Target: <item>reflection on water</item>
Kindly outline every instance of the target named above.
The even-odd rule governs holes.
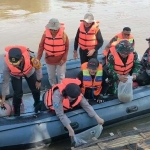
[[[89,4],[91,4],[95,2],[95,0],[61,0],[59,1],[68,2],[81,2],[79,3],[85,2]]]
[[[15,18],[23,15],[24,16],[28,16],[30,14],[40,12],[44,12],[49,10],[49,4],[50,0],[30,0],[32,1],[26,0],[0,0],[0,18],[6,19],[11,18]]]

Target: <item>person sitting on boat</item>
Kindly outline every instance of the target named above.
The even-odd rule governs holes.
[[[132,46],[134,47],[135,42],[134,38],[131,34],[131,28],[127,27],[124,27],[122,32],[117,34],[117,35],[114,36],[106,46],[104,52],[103,50],[103,55],[107,57],[110,51],[109,52],[110,47],[116,45],[116,42],[121,40],[124,39],[128,39]]]
[[[67,128],[69,132],[69,136],[71,136],[71,137],[75,135],[74,131],[71,126],[70,124],[71,122],[69,118],[65,115],[64,111],[73,109],[80,104],[83,109],[87,112],[90,117],[94,117],[97,120],[98,124],[103,124],[104,122],[104,120],[97,115],[93,108],[87,101],[82,94],[79,85],[81,84],[80,80],[76,79],[66,78],[64,78],[61,83],[57,84],[50,89],[45,93],[43,97],[44,99],[44,103],[47,109],[54,110],[56,114],[59,118],[63,125]]]
[[[141,60],[141,67],[139,73],[137,77],[137,81],[140,86],[149,85],[150,83],[150,37],[145,39],[147,40],[145,41],[148,41],[148,47],[143,56]]]
[[[103,43],[103,40],[100,29],[99,28],[99,21],[95,21],[92,13],[86,13],[83,20],[81,20],[80,26],[77,31],[74,43],[74,52],[73,56],[75,60],[76,59],[78,58],[77,48],[78,50],[78,44],[80,47],[79,51],[80,55],[80,59],[82,65],[85,62],[89,62],[87,61],[91,58],[97,58],[98,52],[98,50],[102,47]]]
[[[65,78],[66,67],[66,63],[68,54],[69,46],[69,42],[68,37],[64,30],[65,28],[63,23],[59,23],[58,19],[54,18],[52,18],[46,26],[46,28],[42,37],[39,47],[37,55],[37,59],[39,59],[40,60],[43,54],[43,51],[45,51],[45,60],[48,74],[49,82],[51,85],[52,86],[56,84],[57,84],[56,75],[57,74],[58,83],[60,83],[63,78]]]
[[[81,66],[81,71],[79,73],[77,78],[81,81],[81,86],[80,84],[82,94],[83,94],[86,99],[90,100],[95,100],[100,103],[103,102],[102,97],[103,96],[100,96],[101,93],[105,94],[104,90],[107,86],[106,82],[105,81],[106,76],[105,74],[104,76],[105,72],[103,72],[103,68],[101,63],[96,59],[98,58],[92,58],[87,62],[83,63]],[[102,88],[103,88],[103,92],[102,93]]]
[[[119,81],[124,82],[128,81],[127,80],[127,75],[131,75],[133,76],[133,80],[135,80],[139,71],[140,66],[140,62],[138,58],[138,56],[136,52],[134,52],[134,48],[133,47],[128,40],[120,40],[117,45],[110,48],[110,52],[111,51],[108,57],[107,67],[108,81],[107,81],[109,85],[110,86],[108,91],[109,91],[110,94],[117,94],[118,84]]]
[[[30,56],[29,49],[24,46],[9,46],[5,48],[6,53],[5,58],[3,72],[2,92],[2,97],[1,106],[4,103],[6,95],[10,94],[9,93],[9,82],[11,77],[11,79],[12,87],[14,92],[13,97],[14,116],[20,116],[20,106],[22,99],[23,94],[22,87],[22,78],[24,77],[26,80],[32,93],[34,100],[34,106],[38,105],[40,101],[40,88],[41,84],[42,74],[41,64],[39,60],[35,58]]]

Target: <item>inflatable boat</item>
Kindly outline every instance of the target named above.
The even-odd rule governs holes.
[[[33,99],[27,84],[26,81],[23,81],[24,96],[23,97],[25,113],[24,113],[19,117],[0,117],[0,149],[23,149],[32,148],[36,146],[40,146],[54,142],[68,136],[68,133],[66,129],[59,120],[55,113],[51,111],[43,111],[35,114],[33,110]],[[98,115],[102,117],[105,121],[105,126],[111,125],[119,122],[133,118],[136,118],[144,115],[150,113],[150,86],[145,86],[143,87],[137,87],[134,91],[134,96],[133,101],[126,103],[122,103],[116,98],[109,98],[106,102],[99,104],[94,102],[92,105]],[[84,110],[79,107],[73,111],[65,112],[70,119],[72,123],[71,124],[76,133],[81,132],[98,124],[94,118],[90,118]],[[70,77],[75,78],[80,70],[80,64],[79,60],[71,60],[67,62],[67,66],[66,77]],[[42,100],[42,95],[44,91],[50,87],[47,75],[46,67],[44,64],[43,69],[43,73],[42,88],[43,92],[41,92],[41,98]],[[11,94],[8,96],[11,97],[12,95],[12,89],[10,84]],[[1,76],[2,79],[2,73]]]

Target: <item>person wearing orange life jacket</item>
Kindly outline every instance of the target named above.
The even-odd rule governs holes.
[[[79,73],[77,78],[81,81],[81,85],[80,86],[82,93],[86,99],[92,100],[96,100],[99,104],[100,103],[105,101],[101,100],[103,98],[99,95],[101,94],[105,94],[106,92],[107,85],[105,81],[106,76],[105,73],[104,71],[103,73],[103,68],[101,63],[95,58],[91,58],[88,62],[82,64],[81,67],[81,71]]]
[[[150,83],[150,37],[145,39],[147,40],[145,41],[148,41],[148,47],[146,51],[144,53],[140,63],[141,65],[139,73],[136,80],[140,86],[149,85]]]
[[[14,92],[13,97],[14,115],[16,116],[20,116],[20,106],[23,94],[22,87],[22,78],[23,76],[26,80],[32,93],[34,100],[34,107],[38,105],[40,102],[40,90],[42,75],[41,64],[39,60],[35,58],[30,56],[29,49],[24,46],[9,46],[5,48],[6,53],[5,58],[3,72],[2,92],[2,97],[1,106],[4,103],[6,95],[10,94],[9,93],[9,81],[11,77],[11,79],[12,87]]]
[[[111,52],[109,50],[111,46],[115,46],[116,45],[116,41],[119,41],[123,39],[128,39],[132,46],[134,47],[135,43],[134,37],[131,35],[131,28],[127,27],[124,27],[122,32],[114,36],[106,46],[104,52],[103,50],[103,55],[107,57],[109,52]]]
[[[80,59],[82,65],[85,62],[89,62],[87,61],[91,58],[97,58],[98,52],[98,50],[102,47],[103,43],[103,39],[99,28],[99,22],[94,20],[94,18],[93,14],[89,13],[85,14],[83,21],[82,19],[75,38],[74,45],[74,52],[73,56],[75,60],[76,59],[78,58],[77,48],[78,50],[78,44],[80,48],[79,47]]]
[[[37,54],[37,58],[40,60],[43,54],[43,50],[45,53],[45,63],[46,61],[48,75],[49,81],[52,86],[56,84],[57,83],[56,79],[56,75],[57,73],[58,82],[59,84],[64,77],[65,77],[66,67],[66,62],[68,54],[69,46],[69,42],[68,37],[64,31],[64,25],[63,23],[59,23],[58,19],[54,18],[52,18],[46,26],[46,28],[42,37],[41,41],[39,45],[38,53]]]
[[[119,42],[115,47],[111,47],[110,49],[111,53],[109,54],[108,59],[107,68],[108,80],[110,87],[111,87],[109,92],[112,94],[117,94],[118,85],[118,81],[125,82],[127,81],[127,75],[131,75],[133,76],[133,80],[135,80],[139,71],[140,65],[140,61],[138,60],[138,56],[136,52],[132,52],[135,50],[134,49],[131,44],[130,44],[128,40],[123,40]]]
[[[94,117],[100,125],[104,123],[104,120],[97,115],[93,108],[87,101],[82,94],[79,85],[80,85],[80,81],[78,79],[64,78],[61,83],[55,85],[45,93],[43,97],[44,101],[44,103],[47,109],[54,110],[62,123],[68,130],[69,132],[69,136],[73,137],[75,134],[70,124],[71,122],[64,112],[66,110],[70,110],[80,104],[83,109],[87,112],[90,117]]]

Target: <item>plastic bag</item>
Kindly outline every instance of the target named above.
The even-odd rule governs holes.
[[[123,82],[119,82],[118,89],[118,98],[120,101],[125,103],[126,102],[132,101],[133,99],[133,91],[132,87],[133,81],[132,82],[133,77],[131,76],[126,77],[129,79],[124,83]]]
[[[71,137],[71,144],[73,147],[77,147],[87,143],[87,142],[82,139],[79,138],[75,136],[73,137]]]

